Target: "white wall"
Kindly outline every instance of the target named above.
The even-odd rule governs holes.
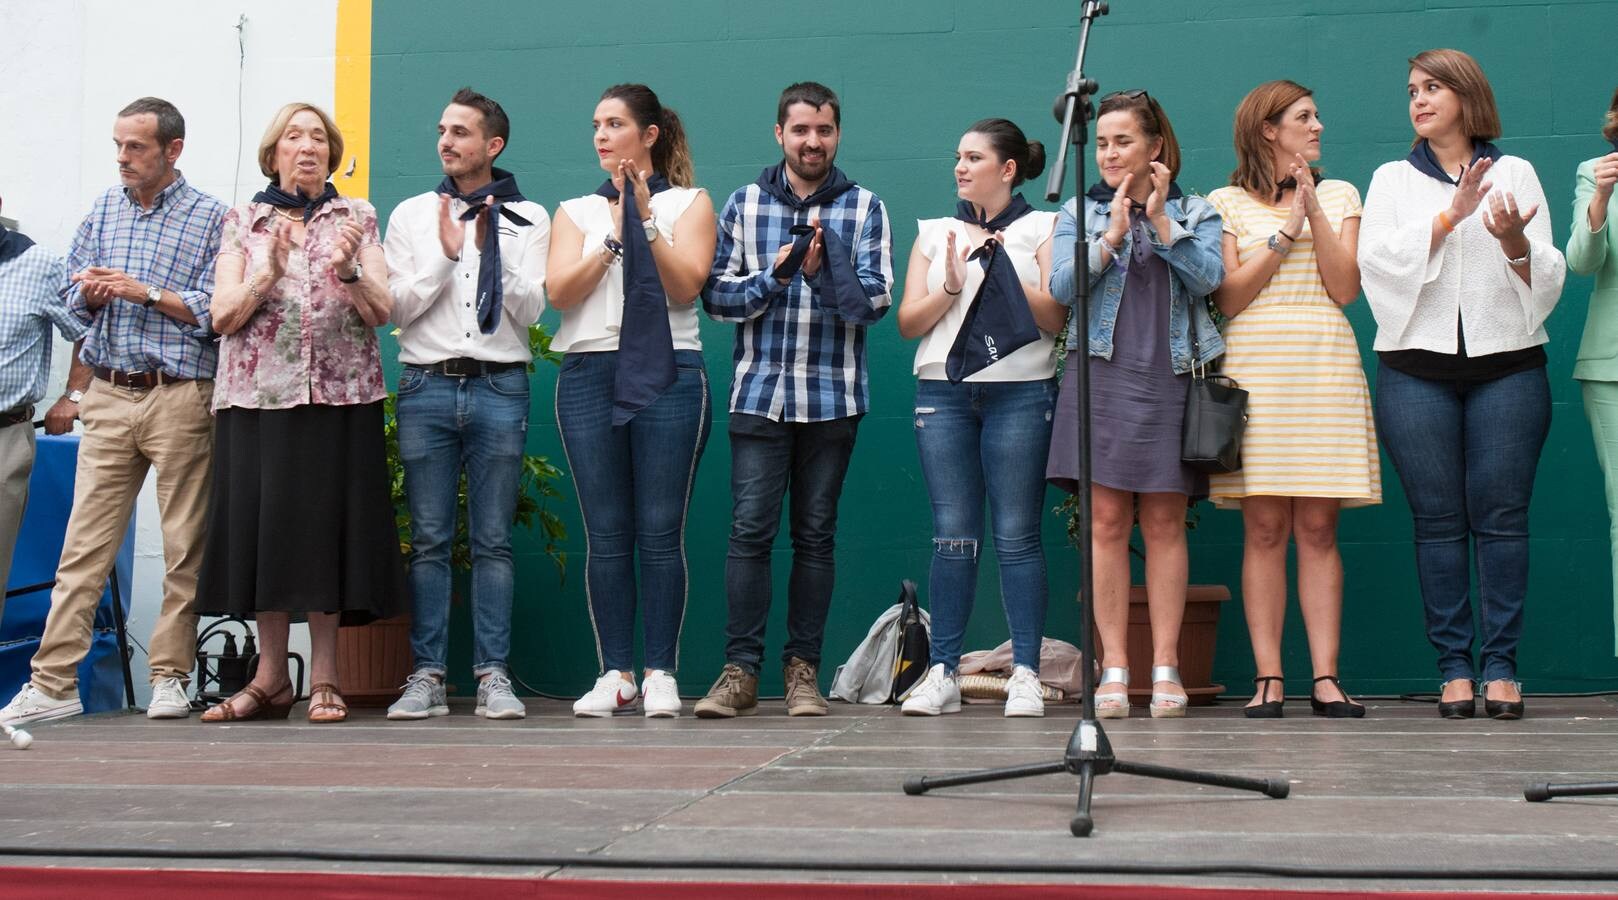
[[[74,230],[96,196],[117,182],[111,131],[117,111],[139,96],[154,95],[172,101],[186,118],[187,136],[179,166],[191,184],[231,204],[246,200],[265,183],[255,160],[259,136],[277,108],[293,100],[309,101],[330,110],[333,102],[336,0],[278,0],[274,2],[221,2],[217,0],[50,0],[0,0],[0,132],[0,194],[4,212],[38,243],[66,256]],[[154,486],[149,480],[139,500],[130,635],[143,644],[161,600],[163,558]],[[50,399],[63,388],[70,346],[58,342]],[[138,693],[144,695],[145,656],[138,648],[134,661]],[[293,648],[307,655],[306,643],[296,636]]]

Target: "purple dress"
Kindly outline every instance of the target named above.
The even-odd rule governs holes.
[[[1173,373],[1169,347],[1170,281],[1174,276],[1166,261],[1151,249],[1145,218],[1137,212],[1132,221],[1132,249],[1114,330],[1112,359],[1090,357],[1092,481],[1106,487],[1137,493],[1181,493],[1198,500],[1207,496],[1207,476],[1181,463],[1182,422],[1190,375]],[[1070,352],[1058,402],[1047,470],[1047,481],[1069,492],[1077,491],[1078,481],[1076,366],[1082,358]]]

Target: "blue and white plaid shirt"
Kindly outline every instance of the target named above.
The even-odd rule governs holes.
[[[68,311],[59,294],[67,282],[67,268],[60,258],[36,244],[16,257],[0,264],[0,411],[37,403],[45,397],[52,353],[51,329],[53,324],[66,341],[74,341],[84,335],[87,327]]]
[[[703,291],[704,308],[714,320],[738,323],[734,344],[735,369],[729,411],[764,416],[776,421],[820,422],[862,414],[870,408],[865,346],[866,327],[881,319],[891,305],[892,267],[889,223],[882,202],[870,191],[856,185],[830,202],[799,213],[765,193],[755,182],[733,192],[721,212],[714,268]],[[849,249],[856,274],[871,303],[870,314],[851,321],[820,305],[815,281],[798,272],[784,288],[770,273],[780,248],[794,241],[789,229],[817,215],[823,228],[835,229]]]
[[[68,309],[90,328],[80,357],[84,363],[129,372],[161,371],[177,378],[213,378],[218,357],[209,311],[214,284],[214,260],[220,244],[222,221],[228,207],[217,199],[191,187],[177,172],[175,181],[158,195],[150,212],[141,208],[124,187],[112,188],[102,195],[77,229],[68,260],[70,275],[96,265],[120,270],[141,282],[177,293],[198,321],[193,325],[118,298],[92,311],[78,285],[71,285],[63,291]]]

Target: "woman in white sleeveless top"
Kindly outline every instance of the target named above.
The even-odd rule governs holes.
[[[707,192],[693,186],[691,160],[679,117],[642,84],[609,87],[597,106],[593,123],[595,151],[610,180],[595,193],[563,202],[554,218],[546,292],[563,317],[551,348],[565,354],[557,384],[556,411],[568,466],[577,489],[587,540],[585,574],[588,603],[602,672],[592,689],[574,705],[576,715],[597,717],[632,711],[639,697],[646,717],[677,717],[682,709],[674,676],[687,593],[684,529],[696,469],[711,426],[710,390],[703,365],[695,304],[715,253],[715,215]],[[619,358],[625,306],[623,248],[626,227],[644,236],[665,294],[676,372],[674,382],[624,424],[614,425],[615,387],[620,367],[648,367],[651,360]],[[633,667],[634,623],[637,607],[643,619],[644,679],[637,687]],[[640,221],[624,223],[620,193],[633,190]]]
[[[907,716],[959,712],[960,696],[956,675],[963,637],[972,610],[984,532],[985,498],[991,512],[1004,607],[1013,643],[1014,667],[1005,708],[1006,716],[1043,716],[1042,690],[1037,675],[1049,586],[1039,533],[1044,511],[1046,457],[1056,396],[1054,334],[1063,330],[1067,310],[1047,292],[1055,213],[1033,211],[1014,189],[1044,169],[1044,148],[1006,119],[987,119],[974,124],[959,141],[954,171],[960,203],[955,217],[923,220],[910,259],[898,320],[902,336],[921,339],[913,368],[918,379],[914,430],[933,508],[934,536],[929,591],[932,631],[930,669],[903,704]],[[991,240],[998,242],[1011,262],[1038,331],[1038,339],[1006,354],[955,383],[947,376],[950,354],[985,275],[985,267],[970,255]]]

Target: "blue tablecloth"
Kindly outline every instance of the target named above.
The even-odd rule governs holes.
[[[31,659],[38,645],[50,604],[50,586],[53,582],[73,497],[79,437],[73,435],[49,436],[38,436],[36,457],[30,483],[30,494],[6,588],[7,592],[36,584],[47,586],[7,599],[0,625],[0,704],[8,700],[29,679]],[[104,594],[95,618],[93,644],[79,671],[81,700],[87,713],[123,708],[122,669],[119,662],[110,587]],[[117,557],[116,570],[126,616],[129,606],[136,515],[132,511],[128,530]]]

